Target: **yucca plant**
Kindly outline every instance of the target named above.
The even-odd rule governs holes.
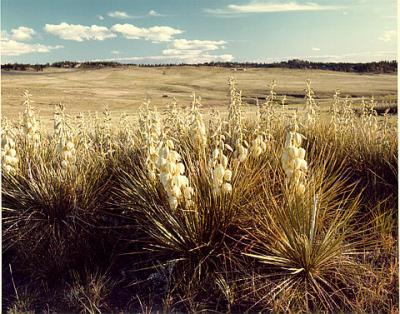
[[[357,255],[363,256],[364,251],[372,248],[372,244],[359,236],[364,231],[355,229],[352,223],[360,204],[360,193],[354,193],[354,185],[346,188],[346,179],[336,172],[327,176],[318,173],[308,180],[305,193],[301,195],[295,194],[291,188],[283,184],[280,195],[274,195],[264,186],[265,198],[258,208],[258,214],[254,220],[254,227],[248,230],[250,244],[244,254],[258,261],[261,266],[258,275],[260,291],[267,291],[256,304],[263,303],[272,308],[280,303],[286,310],[321,311],[354,310],[354,290],[359,287],[366,269],[358,260]]]
[[[85,156],[79,156],[81,162],[77,163],[75,168],[63,171],[51,148],[39,147],[38,152],[42,150],[47,152],[35,155],[27,149],[23,145],[17,151],[22,152],[20,172],[12,175],[3,172],[2,177],[3,188],[2,193],[3,223],[3,249],[6,254],[9,250],[22,260],[23,269],[28,269],[34,275],[40,277],[56,276],[72,264],[77,265],[85,259],[94,257],[89,252],[96,251],[97,247],[92,247],[93,241],[98,234],[96,228],[102,224],[102,216],[101,211],[107,198],[108,184],[107,174],[102,161],[83,163]],[[101,242],[96,243],[101,246]]]
[[[182,202],[176,209],[170,206],[167,193],[160,182],[152,183],[144,166],[144,156],[133,156],[129,168],[115,176],[118,180],[118,188],[114,190],[113,203],[127,217],[131,217],[132,230],[140,229],[139,235],[130,234],[134,241],[140,241],[142,247],[136,247],[137,251],[132,261],[139,263],[133,267],[141,269],[153,268],[153,273],[159,266],[159,262],[172,268],[172,285],[184,294],[197,289],[196,295],[204,296],[208,288],[216,289],[214,282],[216,274],[220,269],[225,253],[234,245],[239,223],[243,223],[240,217],[244,217],[243,210],[252,208],[258,194],[251,191],[257,175],[257,171],[253,170],[256,175],[252,178],[242,176],[233,178],[233,187],[230,193],[215,194],[212,184],[207,159],[191,159],[190,143],[182,142],[178,148],[183,160],[190,184],[194,191],[190,206]],[[136,257],[146,254],[152,258],[148,259]],[[262,179],[259,172],[258,180]]]
[[[329,145],[331,150],[334,150],[336,155],[339,160],[346,160],[345,169],[351,172],[350,175],[353,181],[360,181],[360,186],[366,189],[365,195],[368,195],[368,200],[374,199],[378,202],[385,199],[394,193],[398,186],[398,159],[397,152],[398,140],[395,132],[386,132],[383,130],[369,131],[362,120],[352,117],[354,126],[351,130],[346,131],[342,130],[336,130],[330,125],[321,121],[313,127],[304,128],[304,133],[308,140],[310,147],[315,147],[317,151],[323,147]],[[393,201],[393,206],[397,205],[397,197]]]

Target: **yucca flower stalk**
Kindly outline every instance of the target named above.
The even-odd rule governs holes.
[[[265,142],[264,138],[262,134],[258,134],[253,140],[250,148],[251,154],[254,158],[257,158],[262,154],[266,152],[267,146]]]
[[[40,126],[36,116],[36,114],[32,105],[33,101],[31,99],[31,95],[29,91],[25,91],[23,95],[24,100],[23,104],[25,107],[24,114],[23,112],[22,128],[26,138],[27,142],[32,144],[34,148],[39,145],[40,141]]]
[[[55,105],[53,117],[53,137],[57,140],[61,137],[65,130],[65,107],[64,105],[60,103],[61,104]]]
[[[157,112],[149,109],[150,103],[151,102],[147,101],[144,104],[145,108],[140,111],[139,115],[139,119],[140,131],[142,142],[143,148],[145,151],[146,160],[145,161],[146,167],[148,171],[149,177],[153,182],[156,182],[157,174],[157,168],[156,164],[158,159],[158,147],[160,142],[161,132],[160,119]]]
[[[266,152],[267,148],[267,140],[265,134],[266,133],[262,130],[260,122],[261,118],[260,106],[258,104],[258,98],[257,101],[257,116],[253,133],[254,135],[252,142],[251,140],[250,153],[253,158],[257,158],[262,154]]]
[[[177,101],[174,97],[171,103],[166,111],[166,116],[163,121],[164,127],[165,125],[164,131],[170,135],[175,135],[184,136],[188,131],[188,124],[190,119],[187,118],[183,108],[179,108]]]
[[[236,168],[240,165],[238,164],[245,162],[249,154],[249,151],[247,147],[249,146],[247,141],[240,138],[236,141],[235,148],[235,149],[233,153],[233,162],[234,168]]]
[[[231,144],[234,145],[239,141],[242,145],[243,133],[244,130],[243,125],[243,120],[242,107],[243,105],[242,100],[241,91],[237,89],[237,84],[236,80],[231,76],[229,80],[230,96],[230,102],[228,108],[228,133],[230,137]]]
[[[194,190],[189,185],[189,181],[185,174],[185,165],[181,162],[182,158],[179,153],[175,150],[174,144],[172,140],[165,137],[161,142],[160,141],[157,165],[160,180],[168,196],[168,199],[171,209],[176,210],[182,199],[188,208],[192,203],[192,197]]]
[[[351,100],[347,95],[343,100],[342,103],[341,125],[342,129],[341,128],[341,133],[351,132],[354,129],[355,125],[355,114],[353,108],[353,104]]]
[[[2,166],[4,172],[12,175],[17,172],[19,159],[18,158],[16,149],[16,145],[13,134],[11,128],[3,125],[2,140],[1,147],[2,145]]]
[[[54,134],[53,136],[57,144],[57,150],[59,155],[60,161],[61,170],[64,174],[72,172],[75,168],[76,158],[76,151],[75,146],[73,142],[72,131],[69,130],[70,127],[67,122],[67,117],[65,113],[65,106],[61,103],[56,106],[54,113]]]
[[[60,144],[60,148],[61,164],[62,171],[65,173],[70,172],[75,170],[76,156],[76,151],[75,146],[72,139],[72,135],[69,133],[67,133],[64,138]]]
[[[377,132],[379,128],[377,118],[377,113],[375,109],[376,103],[376,102],[373,96],[372,96],[369,103],[368,102],[367,110],[367,114],[365,126],[368,133],[367,133],[370,138],[374,136]]]
[[[259,115],[259,122],[260,130],[264,136],[266,143],[272,139],[272,127],[274,120],[275,122],[276,116],[275,108],[277,105],[277,94],[275,90],[276,86],[276,81],[272,80],[268,86],[269,90],[269,94],[266,98],[265,102],[260,105],[257,98],[257,102]]]
[[[244,138],[244,132],[242,108],[243,104],[242,102],[241,91],[237,91],[236,82],[232,77],[229,80],[229,85],[230,89],[231,99],[228,109],[229,110],[228,119],[228,128],[229,138],[230,142],[234,148],[233,156],[233,160],[234,168],[236,168],[247,159],[248,155],[248,142]]]
[[[305,100],[306,100],[304,109],[305,113],[304,120],[304,125],[311,127],[314,127],[316,122],[316,118],[318,106],[317,102],[316,102],[314,97],[315,93],[311,86],[311,80],[307,79],[309,80],[306,80],[306,93]]]
[[[224,143],[225,137],[222,133],[222,122],[214,135],[215,146],[212,152],[211,158],[209,162],[209,167],[211,171],[211,178],[212,190],[215,195],[219,195],[222,193],[231,193],[232,189],[231,181],[232,177],[232,172],[229,168],[229,162],[228,157],[224,154],[224,150],[228,149],[228,150],[232,151],[232,149],[229,145]]]
[[[295,114],[292,129],[287,132],[286,137],[284,148],[281,159],[282,165],[284,171],[286,176],[286,180],[287,184],[293,187],[296,193],[300,195],[304,194],[305,190],[305,186],[306,172],[308,168],[307,163],[305,159],[305,149],[301,147],[302,141],[305,138],[302,134],[298,133],[298,128],[296,115]]]
[[[207,137],[205,125],[199,108],[200,104],[200,98],[196,98],[195,92],[193,94],[193,99],[191,109],[189,115],[190,135],[194,140],[195,144],[194,147],[204,150],[207,144]]]
[[[91,146],[92,148],[92,143],[90,137],[90,132],[88,124],[87,118],[81,111],[76,117],[76,135],[78,139],[78,145],[82,145],[83,149],[88,150]]]
[[[126,146],[127,144],[127,148],[133,148],[135,145],[135,138],[133,130],[133,127],[130,120],[128,118],[128,114],[123,112],[120,116],[119,123],[119,136],[121,141],[120,145],[123,145],[123,142]]]

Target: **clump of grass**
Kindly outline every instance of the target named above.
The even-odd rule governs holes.
[[[71,311],[82,313],[103,313],[103,311],[110,311],[106,301],[115,283],[111,281],[107,274],[97,271],[99,270],[90,272],[87,270],[82,274],[73,271],[72,278],[72,283],[67,285],[65,293],[65,301],[69,306]]]

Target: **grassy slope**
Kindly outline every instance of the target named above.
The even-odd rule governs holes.
[[[136,68],[89,70],[71,70],[49,69],[41,73],[32,73],[2,74],[2,111],[5,116],[14,116],[23,109],[19,106],[23,91],[28,88],[35,97],[36,105],[44,119],[52,116],[53,108],[52,104],[62,102],[66,104],[69,112],[74,113],[82,111],[102,111],[105,104],[109,105],[111,111],[119,112],[125,111],[131,114],[137,114],[137,108],[145,98],[150,97],[153,103],[159,106],[165,105],[171,102],[172,97],[176,97],[179,104],[188,104],[190,100],[190,93],[194,91],[202,97],[203,108],[213,107],[226,108],[227,90],[227,80],[231,74],[240,82],[239,87],[243,92],[243,97],[246,102],[253,103],[256,97],[265,97],[268,91],[266,86],[274,78],[277,82],[277,95],[288,94],[288,103],[303,103],[305,80],[309,78],[313,83],[313,87],[317,92],[316,96],[321,103],[332,97],[335,89],[340,89],[343,95],[348,95],[352,97],[393,95],[390,98],[396,98],[397,90],[397,76],[385,74],[376,75],[347,73],[316,70],[266,69],[249,69],[245,72],[234,72],[230,69],[224,68],[200,68],[187,66],[170,68]]]

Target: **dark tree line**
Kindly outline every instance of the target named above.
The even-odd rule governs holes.
[[[44,71],[42,70],[50,65],[47,64],[43,64],[45,65],[39,64],[30,65],[32,64],[25,64],[15,63],[13,64],[5,64],[1,65],[1,69],[4,70],[9,71],[7,70],[26,71],[30,70],[33,71]]]
[[[212,62],[193,65],[195,66],[214,66],[238,69],[253,68],[278,68],[301,69],[314,69],[338,71],[345,72],[368,73],[397,73],[397,60],[362,63],[348,63],[342,62],[338,63],[332,62],[314,62],[294,59],[286,61],[271,63],[241,62]],[[183,63],[179,64],[122,64],[118,62],[95,61],[89,62],[62,61],[58,62],[41,64],[21,64],[17,63],[9,64],[5,64],[1,66],[1,70],[10,70],[25,71],[29,70],[34,71],[43,71],[43,69],[48,67],[67,68],[82,68],[91,69],[107,67],[133,66],[146,67],[162,67],[185,66],[194,66],[191,64],[187,64]]]
[[[251,62],[239,63],[234,62],[218,63],[213,62],[204,64],[210,66],[220,66],[238,68],[278,68],[301,69],[313,69],[328,70],[346,72],[352,72],[387,73],[397,73],[397,60],[389,61],[385,61],[362,63],[348,63],[342,62],[338,63],[332,62],[315,62],[293,59],[295,60],[291,60],[273,63],[255,63]]]
[[[28,64],[10,63],[2,65],[0,69],[8,71],[6,70],[26,71],[30,70],[43,71],[43,69],[48,67],[65,68],[93,68],[112,67],[116,67],[124,65],[117,62],[83,62],[83,63],[72,61],[62,61],[58,62],[42,64]]]

